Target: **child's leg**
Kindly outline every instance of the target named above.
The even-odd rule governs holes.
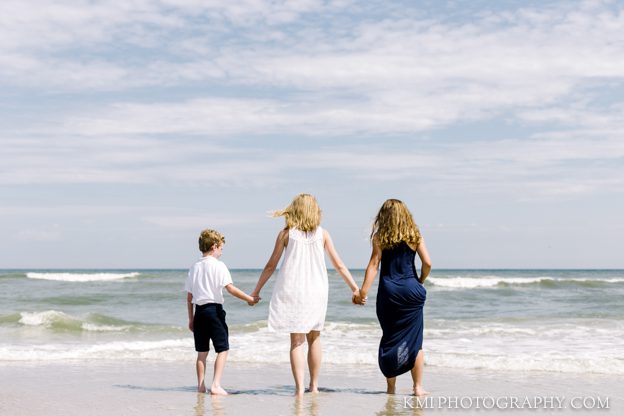
[[[322,357],[322,352],[320,336],[320,331],[311,331],[306,335],[308,346],[308,364],[310,375],[310,379],[309,392],[318,392],[318,378],[320,370]]]
[[[423,378],[424,360],[424,352],[422,349],[418,352],[415,364],[411,371],[413,382],[413,389],[414,395],[419,396],[425,395],[430,392],[425,391],[422,385]]]
[[[207,350],[206,352],[198,352],[196,363],[196,368],[198,384],[198,392],[204,393],[206,392],[205,381],[205,377],[206,361],[208,354]]]
[[[228,350],[221,352],[217,354],[214,365],[214,370],[213,381],[211,387],[211,394],[216,395],[225,395],[229,394],[221,387],[221,378],[225,365],[228,353]]]
[[[290,354],[291,369],[295,380],[295,394],[298,396],[302,396],[304,392],[304,386],[305,364],[304,354],[305,334],[301,333],[291,333],[290,336],[291,343]]]
[[[391,377],[393,378],[387,378],[387,394],[395,394],[396,388],[396,377]]]

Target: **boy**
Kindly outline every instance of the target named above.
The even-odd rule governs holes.
[[[259,301],[259,297],[253,298],[237,288],[233,285],[231,275],[225,264],[219,260],[225,241],[224,236],[215,230],[207,229],[201,232],[199,239],[199,249],[202,253],[203,257],[190,268],[184,287],[187,292],[187,305],[189,321],[189,328],[194,334],[195,349],[198,353],[196,364],[198,387],[198,392],[206,393],[206,387],[204,382],[206,362],[209,349],[209,340],[212,340],[213,346],[217,355],[214,366],[214,373],[210,393],[214,395],[227,395],[226,391],[222,388],[220,383],[229,348],[228,337],[228,329],[225,319],[226,314],[222,306],[224,301],[222,291],[224,287],[232,295],[253,305]],[[193,309],[195,303],[195,314]]]

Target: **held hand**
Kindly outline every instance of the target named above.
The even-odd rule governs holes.
[[[249,306],[253,306],[258,303],[261,299],[259,295],[259,292],[253,291],[250,295],[253,300],[254,301],[249,301],[248,304]]]
[[[352,300],[353,304],[358,305],[365,305],[366,301],[367,300],[363,298],[359,295],[354,295]]]
[[[258,303],[261,299],[259,296],[251,296],[252,300],[247,302],[249,306],[253,306]]]
[[[368,298],[366,297],[368,296],[362,296],[362,295],[359,290],[354,291],[353,293],[352,300],[353,304],[361,305],[365,305]]]
[[[194,332],[194,329],[193,320],[189,320],[188,327],[191,332]]]
[[[361,293],[358,290],[353,292],[352,301],[353,304],[361,305],[365,305],[367,298],[366,296],[362,297]]]

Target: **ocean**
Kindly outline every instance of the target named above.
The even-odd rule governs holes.
[[[426,290],[424,347],[427,366],[477,370],[624,375],[624,270],[434,270],[425,284]],[[26,362],[82,362],[89,360],[118,363],[193,361],[195,356],[192,335],[187,328],[186,295],[183,289],[187,270],[137,270],[0,270],[0,364]],[[330,291],[326,325],[322,335],[324,365],[339,364],[376,366],[378,345],[381,334],[375,314],[376,285],[372,288],[367,306],[352,306],[349,290],[337,273],[329,271]],[[261,294],[263,300],[253,308],[224,292],[231,347],[228,362],[288,365],[289,336],[268,332],[266,322],[273,283],[271,278]],[[249,293],[255,286],[261,270],[232,270],[234,285]],[[358,284],[362,282],[364,271],[355,269],[352,273]]]

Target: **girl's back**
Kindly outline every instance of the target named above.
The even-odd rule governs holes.
[[[314,231],[304,232],[294,228],[289,229],[288,236],[288,241],[272,295],[269,312],[269,329],[276,331],[294,333],[307,333],[312,330],[322,330],[324,323],[327,306],[328,288],[328,281],[324,255],[324,236],[323,229],[319,226]]]
[[[380,277],[395,280],[407,278],[418,278],[417,272],[415,268],[415,251],[411,249],[407,243],[402,242],[394,247],[383,250],[381,260]]]
[[[314,231],[308,232],[304,232],[294,228],[289,230],[288,240],[288,244],[285,249],[284,257],[280,269],[279,276],[287,280],[285,284],[291,284],[297,282],[304,283],[308,280],[315,281],[327,276],[327,273],[324,256],[324,251],[323,230],[319,225]]]

